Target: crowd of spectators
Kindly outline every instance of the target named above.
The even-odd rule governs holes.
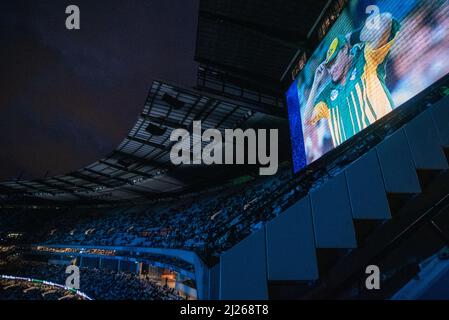
[[[5,232],[15,231],[13,237],[18,235],[29,242],[64,245],[121,246],[186,249],[195,251],[207,261],[218,256],[264,225],[268,221],[280,214],[290,205],[311,191],[319,187],[331,177],[336,175],[352,162],[425,109],[424,103],[429,97],[424,97],[420,103],[389,115],[374,125],[352,143],[339,148],[310,166],[299,175],[293,176],[289,164],[281,166],[277,175],[268,177],[258,177],[251,181],[224,188],[186,197],[131,207],[75,209],[64,212],[54,212],[50,213],[10,212],[0,215],[0,243],[9,239]],[[29,219],[21,226],[17,226],[21,214]],[[439,98],[445,94],[438,93]],[[34,235],[32,241],[29,235]]]
[[[175,290],[158,284],[152,280],[146,275],[141,275],[133,273],[118,272],[104,269],[86,268],[80,268],[80,291],[92,298],[96,300],[182,300]],[[11,258],[8,262],[0,266],[0,274],[11,276],[23,277],[53,282],[64,286],[67,276],[65,272],[67,266],[49,264],[45,262],[26,261],[21,258]],[[7,288],[9,287],[0,286],[0,297],[11,299],[17,298],[17,293],[23,288],[31,285],[19,283],[16,287]],[[56,297],[56,294],[46,297],[43,293],[56,289],[43,287],[36,285],[30,288],[36,287],[39,291],[32,289],[33,295],[23,296],[23,299],[32,299],[30,300],[45,298],[52,299]],[[58,298],[71,294],[68,293],[61,296],[57,291]],[[13,288],[13,291],[6,290]]]
[[[0,300],[83,300],[84,298],[70,291],[40,283],[31,282],[19,280],[5,279],[0,279]]]
[[[77,248],[63,247],[59,248],[44,246],[32,246],[32,250],[36,253],[57,257],[71,256],[74,257],[80,254],[85,255],[83,256],[90,255],[103,256],[106,258],[116,256],[124,258],[133,259],[133,258],[151,265],[158,264],[159,266],[163,265],[170,266],[172,269],[177,268],[194,273],[194,266],[188,262],[174,256],[170,256],[161,254],[141,252],[137,253],[129,250],[109,250],[94,248]],[[0,255],[1,257],[2,246],[0,246]]]
[[[193,250],[213,265],[215,258],[264,225],[301,197],[320,186],[405,123],[422,111],[409,109],[408,113],[403,113],[398,117],[380,122],[352,145],[340,148],[334,152],[332,162],[325,158],[310,166],[299,175],[293,176],[289,166],[282,166],[277,175],[270,177],[262,177],[230,187],[185,197],[176,201],[160,201],[137,206],[109,208],[42,210],[9,210],[0,214],[0,273],[5,274],[37,278],[63,284],[66,276],[64,267],[38,263],[21,262],[10,249],[11,244],[29,244],[107,246],[166,248]],[[167,300],[180,299],[179,295],[172,289],[158,285],[150,279],[148,275],[142,275],[89,268],[82,268],[81,291],[95,299],[108,299],[117,300],[124,299]],[[65,292],[49,292],[49,288],[6,282],[0,283],[0,299],[4,297],[18,297],[22,294],[29,294],[26,298],[39,299],[71,298]],[[438,93],[438,98],[447,94],[447,86]],[[175,261],[160,260],[175,265]]]
[[[74,224],[68,224],[63,221],[53,229],[49,231],[45,239],[45,244],[55,244],[105,246],[127,246],[169,248],[179,248],[196,251],[204,256],[216,256],[231,247],[252,232],[260,228],[264,222],[281,212],[280,207],[275,203],[270,207],[259,208],[263,201],[291,178],[291,170],[287,167],[283,167],[277,176],[259,178],[254,181],[223,190],[191,197],[178,202],[160,203],[153,206],[143,206],[127,208],[118,208],[80,219]],[[76,210],[71,212],[71,217],[77,216]]]

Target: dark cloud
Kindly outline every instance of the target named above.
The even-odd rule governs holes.
[[[142,108],[152,80],[157,79],[166,79],[186,85],[193,85],[195,77],[195,65],[193,60],[196,37],[197,1],[162,0],[154,1],[137,0],[79,1],[34,1],[0,2],[0,147],[0,176],[1,180],[17,178],[20,174],[23,178],[40,178],[48,171],[52,175],[71,171],[95,161],[112,150],[128,132]],[[69,31],[65,29],[65,6],[76,3],[81,9],[81,31]]]

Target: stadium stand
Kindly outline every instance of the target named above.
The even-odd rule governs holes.
[[[9,182],[0,185],[8,197],[0,215],[0,242],[4,257],[14,256],[14,246],[49,246],[136,247],[164,249],[182,249],[196,253],[208,264],[204,276],[208,282],[199,296],[206,299],[329,298],[371,298],[373,294],[360,289],[359,281],[367,264],[380,264],[387,274],[382,284],[388,289],[374,297],[389,298],[419,272],[420,263],[449,244],[447,240],[449,196],[449,131],[449,98],[442,89],[448,84],[448,76],[293,176],[290,163],[284,163],[276,176],[244,179],[241,183],[206,186],[202,183],[209,173],[202,172],[199,185],[190,185],[172,173],[184,168],[167,168],[168,132],[148,128],[150,121],[174,127],[194,118],[206,119],[212,114],[208,128],[234,127],[253,117],[253,112],[278,117],[281,108],[275,87],[267,91],[264,87],[282,76],[282,68],[266,56],[252,60],[249,66],[235,64],[233,58],[247,58],[249,48],[241,49],[246,54],[240,57],[235,47],[228,46],[229,53],[208,58],[209,46],[200,41],[196,58],[205,65],[200,66],[197,90],[186,90],[157,81],[153,83],[145,109],[130,134],[112,154],[91,166],[65,176],[30,182]],[[90,267],[81,269],[86,276],[83,290],[97,299],[180,299],[178,293],[153,283],[146,275]],[[249,39],[254,27],[241,12],[232,13],[240,17],[237,22],[218,14],[209,1],[204,1],[200,11],[200,32],[218,47],[220,38],[207,32],[215,29],[230,42],[235,41],[255,45],[242,39],[229,39],[243,23]],[[62,282],[64,274],[62,267],[13,259],[0,263],[0,272],[38,277]],[[194,271],[174,258],[152,256],[152,260]],[[240,77],[245,68],[264,79],[262,86]],[[231,74],[205,66],[213,58],[221,62],[211,63],[219,69],[237,67]],[[287,64],[293,48],[284,46],[280,59]],[[274,44],[265,36],[266,42],[257,44],[265,48]],[[168,110],[169,115],[163,120],[160,115]],[[71,208],[74,199],[82,205]],[[217,26],[217,17],[226,22]],[[417,245],[424,237],[425,245]],[[270,68],[260,68],[265,62]],[[191,172],[186,181],[196,175]],[[256,101],[258,107],[249,106]],[[409,247],[418,248],[411,253]],[[69,205],[62,203],[66,197]]]
[[[182,299],[174,290],[158,285],[146,275],[137,275],[132,273],[120,272],[115,272],[110,270],[90,268],[81,268],[80,286],[86,294],[96,300],[178,300]],[[36,279],[42,279],[60,284],[64,284],[66,280],[66,276],[65,272],[66,266],[52,265],[44,263],[25,261],[18,259],[11,259],[6,266],[0,267],[0,273],[15,276],[24,276]],[[11,281],[6,281],[4,286],[2,287],[5,297],[9,295],[9,289],[14,288],[14,295],[24,287],[31,288],[29,291],[36,290],[32,296],[24,296],[23,299],[39,299],[39,297],[52,299],[53,295],[47,297],[45,292],[55,289],[42,287],[39,291],[39,285],[22,283],[16,287],[14,286],[8,287]]]
[[[306,287],[320,278],[322,283],[318,286],[329,296],[333,286],[342,285],[345,280],[363,278],[359,269],[374,259],[380,259],[379,254],[403,238],[404,229],[415,227],[437,215],[444,217],[448,207],[447,150],[444,143],[446,127],[438,124],[443,119],[449,120],[449,97],[445,97],[435,104],[418,112],[412,120],[403,118],[392,127],[390,118],[387,133],[377,132],[380,142],[370,151],[363,150],[354,161],[348,161],[348,153],[342,157],[340,165],[332,169],[326,168],[330,175],[322,175],[313,183],[304,196],[304,188],[300,194],[303,198],[298,202],[292,201],[293,205],[281,216],[222,256],[219,269],[214,271],[220,274],[220,299],[248,297],[257,299],[270,297],[265,279],[269,279],[273,285],[271,297],[276,297],[276,290],[294,290],[299,295],[300,287],[297,283],[302,281]],[[448,242],[427,239],[429,245],[424,250],[429,256]],[[373,183],[361,189],[360,182],[369,178]],[[269,269],[259,268],[253,273],[256,265],[267,265]],[[421,234],[436,237],[428,229]],[[416,131],[423,132],[424,127],[427,135],[417,135]],[[323,281],[323,275],[328,275],[327,281]],[[290,231],[283,234],[280,229]],[[350,272],[357,272],[358,278]],[[307,297],[321,297],[311,294]],[[444,237],[436,228],[438,235]],[[338,262],[337,266],[332,268],[333,264]]]
[[[83,223],[77,223],[75,229],[68,224],[68,228],[53,230],[46,244],[68,244],[121,246],[119,245],[176,248],[180,248],[197,251],[201,253],[211,252],[211,254],[217,256],[231,245],[260,227],[262,222],[269,218],[273,214],[280,213],[276,209],[272,212],[269,208],[255,215],[246,213],[264,197],[278,188],[290,175],[290,169],[284,169],[282,173],[275,177],[258,180],[251,184],[216,194],[189,199],[188,203],[173,205],[167,208],[154,209],[139,212],[137,208],[118,210],[109,213],[98,215],[96,219],[89,219]],[[65,220],[61,220],[61,224],[65,225]]]
[[[55,288],[47,285],[29,282],[3,279],[0,279],[0,300],[83,300],[83,298],[72,293],[59,288]]]
[[[83,214],[84,210],[70,210],[44,227],[45,232],[33,240],[47,244],[110,245],[179,248],[197,251],[212,267],[220,256],[220,283],[215,285],[219,287],[220,298],[237,298],[235,291],[243,297],[268,298],[268,284],[263,278],[272,281],[316,281],[322,273],[319,261],[324,259],[320,251],[339,248],[339,258],[346,257],[357,248],[360,242],[359,221],[369,220],[387,221],[398,212],[411,197],[422,193],[424,172],[431,170],[441,172],[447,171],[447,160],[443,153],[447,134],[442,119],[447,118],[447,97],[432,106],[423,103],[429,98],[426,94],[414,108],[404,108],[393,114],[363,135],[364,144],[360,145],[358,137],[332,154],[333,160],[325,159],[326,167],[310,168],[298,177],[292,177],[288,168],[282,168],[277,176],[261,179],[227,190],[184,199],[182,203],[173,204],[160,202],[150,210],[139,207],[104,209],[95,214]],[[17,222],[22,220],[22,225],[30,227],[30,221],[25,212],[8,215],[2,214],[2,219],[12,219]],[[369,179],[373,182],[368,191],[358,187],[363,179]],[[14,231],[13,224],[2,223],[4,233]],[[297,257],[310,257],[305,260],[294,259],[291,252],[302,252]],[[416,135],[425,126],[427,135]],[[373,198],[369,201],[364,201],[367,191]],[[128,297],[115,292],[113,298]],[[338,212],[341,216],[329,215],[329,211]],[[254,286],[241,279],[252,279]],[[266,263],[268,269],[255,268]],[[329,194],[335,195],[335,200],[329,199]],[[245,277],[245,268],[251,276]],[[104,277],[122,277],[109,274]],[[235,261],[248,261],[244,265]],[[265,237],[268,245],[265,250]],[[400,200],[399,206],[394,203]]]

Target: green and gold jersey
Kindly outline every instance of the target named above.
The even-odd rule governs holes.
[[[323,118],[327,119],[333,142],[335,147],[341,144],[393,110],[394,106],[390,93],[386,85],[385,80],[386,76],[385,71],[386,59],[396,39],[396,31],[395,36],[390,42],[379,48],[375,49],[371,48],[369,44],[365,43],[357,44],[352,49],[352,53],[354,57],[352,65],[347,76],[346,83],[343,85],[331,81],[321,92],[315,101],[315,105],[312,117],[311,124],[315,124]]]

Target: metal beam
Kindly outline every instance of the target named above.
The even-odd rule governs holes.
[[[113,176],[109,174],[108,174],[98,171],[88,168],[81,169],[89,172],[93,174],[94,174],[108,178],[112,180],[114,180],[122,182],[126,184],[131,184],[131,182],[129,180],[118,177]],[[115,188],[119,187],[117,186],[113,187]]]
[[[56,194],[50,191],[44,190],[42,190],[32,185],[30,185],[25,181],[17,181],[14,183],[16,183],[27,188],[30,188],[36,191],[37,192],[43,193],[47,193],[52,195],[55,196]]]
[[[50,178],[52,179],[65,184],[70,185],[76,188],[80,188],[85,190],[92,191],[93,193],[94,189],[80,185],[78,185],[70,181],[62,179],[63,178],[54,177]]]
[[[67,188],[52,184],[47,181],[41,180],[36,180],[35,182],[48,187],[51,188],[59,190],[72,195],[78,198],[83,198],[79,195],[76,195],[74,190],[68,189]]]
[[[222,79],[212,79],[208,74],[203,74],[201,79],[198,79],[197,90],[202,92],[206,92],[210,94],[214,94],[221,97],[226,97],[234,100],[239,103],[243,103],[251,105],[253,110],[266,114],[273,115],[278,115],[278,110],[280,109],[279,102],[284,101],[280,97],[265,93],[259,89],[246,90],[243,85],[236,84],[231,81],[229,81]],[[265,98],[272,99],[276,104],[272,104],[261,101]],[[257,99],[252,99],[245,97],[245,94],[253,94],[257,96]],[[226,88],[239,91],[239,94],[230,93],[226,91]],[[221,90],[216,88],[216,86],[209,86],[212,82],[221,87]]]
[[[225,72],[229,72],[240,76],[244,79],[252,80],[257,79],[262,85],[266,86],[270,86],[274,88],[280,87],[279,91],[281,91],[279,80],[276,78],[268,76],[258,72],[254,72],[238,67],[222,63],[218,61],[212,60],[208,57],[203,57],[196,54],[195,59],[198,63],[210,66],[214,68]]]
[[[220,25],[234,26],[242,30],[244,30],[255,35],[256,36],[264,38],[283,46],[296,49],[298,48],[307,46],[307,41],[303,40],[297,41],[301,36],[299,32],[277,28],[272,26],[268,26],[238,19],[224,15],[219,14],[202,9],[199,12],[199,17],[215,22]]]
[[[17,194],[21,194],[25,191],[17,189],[10,187],[2,185],[0,185],[0,193],[6,195]]]
[[[226,97],[221,94],[217,94],[199,89],[194,89],[186,88],[180,85],[176,85],[175,89],[184,93],[188,95],[195,96],[201,96],[208,99],[213,100],[208,102],[208,106],[215,101],[227,103],[231,105],[237,106],[242,108],[259,112],[264,114],[285,118],[285,111],[280,108],[272,108],[272,106],[266,107],[266,104],[262,109],[259,105],[264,105],[257,102],[249,102],[235,99],[234,97]],[[278,87],[280,82],[277,82]],[[203,110],[206,108],[204,106]]]
[[[167,116],[168,117],[156,117],[142,113],[141,115],[140,115],[142,119],[150,121],[151,123],[155,123],[161,125],[175,129],[184,129],[189,130],[188,126],[184,125],[181,121],[179,122],[171,119]]]
[[[146,176],[150,179],[155,180],[153,181],[158,181],[162,183],[169,184],[181,187],[183,186],[179,184],[161,179],[157,176],[145,174],[139,171],[122,168],[116,165],[105,161],[100,161],[107,165],[111,165],[111,166],[116,168],[119,170],[125,171],[130,173],[134,173],[142,176]],[[170,169],[175,169],[176,167],[177,166],[170,165]],[[151,188],[150,188],[140,185],[140,186],[151,190],[156,190]],[[166,170],[169,165],[164,164]]]
[[[137,175],[146,177],[151,179],[158,180],[152,176],[138,171],[132,170],[126,169],[128,168],[123,168],[117,165],[101,160],[100,162],[104,164],[112,167],[118,170],[120,170],[127,173],[133,173]],[[130,182],[131,185],[140,187],[141,188],[149,190],[151,192],[155,192],[153,191],[159,192],[158,190],[142,185],[143,184],[137,185],[133,184]]]
[[[120,170],[124,172],[134,174],[143,177],[149,178],[153,178],[153,176],[147,173],[138,171],[139,170],[130,169],[123,167],[119,165],[114,164],[104,160],[100,160],[99,162],[106,165],[118,170]]]
[[[251,91],[263,93],[265,95],[273,97],[283,97],[285,89],[284,91],[278,82],[276,86],[263,84],[260,80],[246,77],[239,76],[232,73],[217,69],[211,66],[203,65],[198,66],[197,79],[197,85],[201,82],[214,82],[219,83],[222,87],[228,84],[233,85],[237,87],[242,91],[241,94],[243,94],[243,91]]]
[[[113,186],[103,183],[100,183],[95,179],[78,172],[75,172],[70,174],[70,176],[73,176],[80,179],[100,185],[110,189],[116,190],[120,192],[121,191],[130,194],[135,194],[147,197],[151,195],[152,196],[155,194],[144,192],[142,192],[138,190],[130,189],[125,187],[121,187]]]
[[[114,150],[116,151],[113,151],[113,155],[118,155],[121,157],[129,159],[141,165],[144,165],[152,167],[156,169],[161,168],[166,169],[170,169],[175,167],[170,163],[160,163],[154,160],[140,157],[135,155],[118,150]],[[139,172],[141,171],[136,171]]]
[[[202,90],[198,90],[199,93],[212,99],[216,99],[229,104],[253,111],[262,113],[268,115],[275,116],[281,118],[285,118],[285,110],[278,107],[276,109],[272,106],[257,102],[251,102],[233,97],[227,97],[218,93],[221,95],[218,95],[212,92],[206,92]]]
[[[139,138],[131,136],[128,135],[127,138],[129,140],[143,144],[149,146],[165,151],[169,151],[170,149],[170,148],[166,146],[160,145],[156,143]]]
[[[79,172],[75,172],[68,174],[68,175],[94,184],[108,188],[110,188],[112,189],[116,187],[98,181],[98,179],[93,178],[89,176],[83,174]]]

